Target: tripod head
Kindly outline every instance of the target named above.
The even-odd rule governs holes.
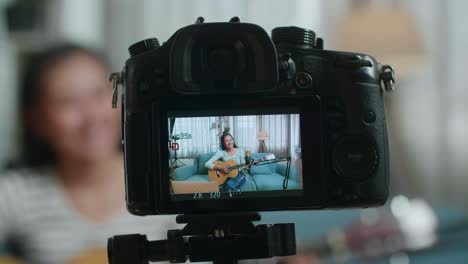
[[[135,263],[139,264],[157,261],[169,261],[173,263],[185,263],[188,259],[192,262],[212,261],[216,264],[222,264],[226,263],[233,264],[242,259],[270,258],[276,256],[288,256],[296,253],[295,229],[293,223],[279,224],[269,224],[255,225],[251,222],[261,220],[260,213],[230,213],[226,214],[204,215],[178,215],[175,222],[182,224],[187,224],[182,230],[169,230],[167,234],[167,240],[148,241],[145,235],[136,234],[115,236],[108,239],[108,255],[110,264],[126,264]]]

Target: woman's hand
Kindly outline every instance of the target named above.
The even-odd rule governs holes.
[[[221,171],[226,174],[230,173],[231,170],[230,170],[228,166],[222,166],[216,165],[215,164],[214,169],[220,170],[218,171]]]
[[[228,166],[224,166],[223,168],[222,166],[222,170],[225,174],[229,174],[231,170],[230,170]]]

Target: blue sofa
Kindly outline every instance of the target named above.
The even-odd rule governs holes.
[[[281,190],[283,189],[283,180],[286,174],[286,165],[282,163],[272,163],[270,164],[254,166],[251,169],[251,177],[248,177],[246,183],[242,185],[241,190],[244,191]],[[177,168],[171,175],[172,180],[179,181],[209,181],[208,170],[205,166],[205,164],[215,153],[211,153],[209,154],[202,154],[196,157],[192,166],[185,166]],[[293,166],[291,166],[287,189],[300,189],[299,180],[299,175],[297,169]],[[254,159],[259,159],[269,154],[270,153],[254,153],[250,156]]]

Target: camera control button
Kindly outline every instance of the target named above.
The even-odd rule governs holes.
[[[365,122],[369,124],[374,122],[376,120],[376,116],[374,112],[369,110],[364,113],[364,117],[363,118]]]
[[[303,72],[299,72],[295,77],[295,83],[298,88],[304,89],[309,88],[312,84],[312,77],[307,73]]]
[[[333,165],[333,170],[340,176],[347,180],[355,181],[364,180],[373,174],[378,164],[378,156],[377,151],[373,144],[365,137],[357,135],[355,136],[347,136],[338,141],[334,148],[332,153]]]
[[[157,38],[150,38],[138,42],[131,45],[128,49],[129,52],[131,57],[133,57],[137,55],[145,52],[150,50],[159,48],[160,46],[159,42]]]

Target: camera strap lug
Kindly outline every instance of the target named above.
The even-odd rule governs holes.
[[[118,99],[119,91],[119,84],[122,84],[123,82],[123,74],[120,72],[112,72],[109,77],[109,81],[112,82],[113,86],[112,104],[112,108],[117,108]]]
[[[205,18],[201,16],[197,18],[195,22],[195,24],[203,24],[205,19],[203,19]]]
[[[395,80],[394,75],[395,75],[393,67],[389,65],[382,65],[382,72],[380,75],[381,79],[383,82],[385,91],[388,93],[393,92],[395,89],[395,85],[394,87]]]

